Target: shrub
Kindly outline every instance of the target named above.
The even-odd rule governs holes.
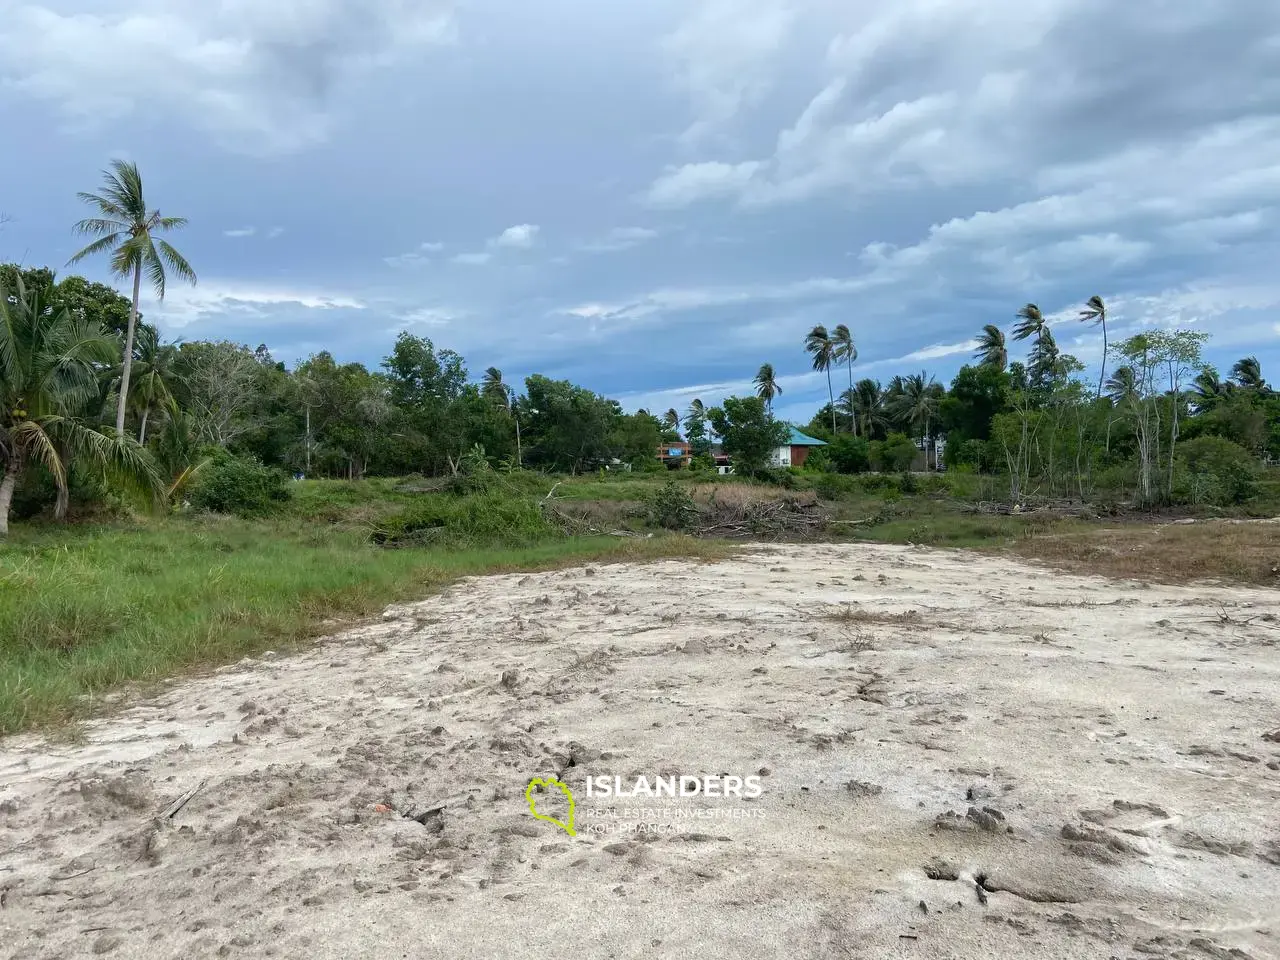
[[[821,499],[832,501],[842,499],[857,493],[860,488],[858,479],[850,476],[846,476],[836,473],[829,473],[818,478],[814,485],[815,491]]]
[[[704,477],[709,476],[713,477],[717,475],[717,467],[715,459],[711,456],[706,454],[692,457],[689,466],[690,471],[700,477]]]
[[[913,441],[903,434],[898,433],[889,435],[882,447],[880,452],[881,462],[879,469],[892,472],[902,472],[909,471],[914,463],[919,453],[918,449]]]
[[[802,470],[813,473],[824,473],[833,470],[833,462],[827,448],[813,448],[806,458]]]
[[[1184,442],[1178,449],[1179,470],[1177,474],[1175,497],[1193,504],[1229,505],[1241,503],[1257,494],[1257,468],[1252,455],[1243,447],[1227,439],[1215,436],[1203,436]]]
[[[293,496],[288,479],[282,470],[265,467],[255,459],[234,456],[225,450],[217,450],[208,457],[208,462],[200,469],[188,490],[186,499],[193,507],[218,513],[234,514],[247,517],[266,515],[275,511]]]
[[[668,530],[687,531],[693,527],[699,515],[698,509],[689,493],[674,480],[669,480],[648,499],[648,517],[651,523]]]
[[[846,474],[860,473],[869,469],[871,465],[871,444],[864,438],[844,434],[834,438],[827,450],[830,461],[838,472]]]

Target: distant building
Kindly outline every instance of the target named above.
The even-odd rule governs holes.
[[[771,459],[771,465],[775,467],[799,467],[803,466],[812,448],[827,446],[825,442],[804,434],[792,427],[790,433],[787,444],[774,449]]]
[[[660,444],[657,453],[658,459],[670,469],[680,469],[688,467],[691,457],[690,445],[684,441],[676,441]]]

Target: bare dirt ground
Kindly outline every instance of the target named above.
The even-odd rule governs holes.
[[[0,955],[18,957],[472,957],[1263,958],[1280,956],[1280,594],[1264,589],[1143,584],[1067,575],[977,554],[896,546],[766,547],[717,564],[670,562],[475,579],[293,658],[264,658],[174,686],[155,700],[91,725],[77,744],[13,738],[0,746]],[[603,799],[586,797],[586,777],[760,775],[759,799]],[[558,776],[577,797],[576,837],[529,815],[523,793],[530,778]],[[169,820],[156,818],[200,783],[206,785]]]

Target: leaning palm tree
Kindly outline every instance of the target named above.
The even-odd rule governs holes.
[[[812,355],[812,366],[815,371],[825,372],[828,380],[829,398],[832,421],[832,432],[836,431],[836,418],[835,401],[831,379],[830,369],[835,359],[836,346],[824,325],[819,324],[814,326],[805,339],[805,351]]]
[[[661,420],[661,424],[664,429],[673,431],[678,429],[680,422],[680,418],[678,412],[673,408],[669,408]]]
[[[858,358],[858,351],[850,331],[846,325],[841,324],[836,326],[832,334],[832,341],[835,345],[834,358],[836,362],[844,362],[847,368],[849,380],[849,391],[853,390],[852,365]],[[856,434],[856,421],[851,415],[851,430]]]
[[[1106,324],[1106,305],[1100,296],[1095,295],[1088,300],[1085,309],[1079,313],[1079,319],[1083,321],[1101,325],[1103,336],[1103,349],[1102,362],[1097,397],[1101,399],[1105,378],[1108,349],[1108,336]]]
[[[992,324],[988,324],[983,327],[983,331],[977,342],[978,349],[974,355],[979,361],[981,366],[992,367],[1002,372],[1008,367],[1008,353],[1005,335],[1000,328]]]
[[[111,436],[95,431],[80,417],[88,404],[98,396],[98,370],[114,361],[119,342],[98,324],[75,316],[63,306],[47,307],[36,291],[27,291],[19,278],[13,290],[0,290],[0,464],[0,537],[7,536],[9,515],[16,483],[26,470],[40,464],[51,475],[59,493],[59,514],[66,508],[68,465],[74,460],[134,487],[156,493],[162,488],[152,461],[136,441],[118,432]]]
[[[1241,389],[1261,392],[1266,390],[1266,383],[1262,376],[1259,359],[1255,356],[1249,356],[1238,361],[1232,366],[1231,379]]]
[[[1228,380],[1224,381],[1213,367],[1205,366],[1194,379],[1192,389],[1192,399],[1198,412],[1203,412],[1212,408],[1232,393],[1236,385]]]
[[[485,372],[481,387],[481,394],[501,406],[509,408],[511,404],[511,389],[504,383],[502,371],[495,367],[489,367]]]
[[[1060,350],[1050,329],[1046,325],[1042,328],[1028,357],[1028,367],[1033,385],[1042,386],[1051,385],[1059,373]]]
[[[1013,328],[1013,336],[1015,340],[1024,340],[1034,337],[1039,339],[1048,327],[1039,307],[1031,302],[1019,309],[1016,315],[1019,321]]]
[[[775,371],[772,364],[766,363],[761,365],[753,381],[756,387],[757,396],[765,401],[771,414],[774,398],[782,394],[783,390],[777,382]]]
[[[123,365],[116,415],[116,432],[123,434],[132,367],[135,334],[143,273],[158,298],[164,300],[167,279],[166,266],[180,278],[194,284],[196,280],[195,272],[181,254],[165,240],[156,238],[153,234],[183,227],[188,221],[181,217],[162,217],[158,211],[148,210],[144,199],[142,179],[136,164],[115,159],[110,172],[104,172],[104,187],[101,194],[79,192],[78,199],[97,208],[101,216],[82,220],[75,226],[78,233],[99,237],[72,257],[70,265],[102,252],[111,252],[110,268],[113,275],[133,280],[132,300],[123,353]]]

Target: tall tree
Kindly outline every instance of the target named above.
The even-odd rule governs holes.
[[[725,451],[734,459],[735,471],[747,477],[768,467],[774,451],[785,443],[789,433],[788,426],[773,418],[762,399],[758,397],[735,398],[730,396],[724,400],[722,406],[707,411],[707,416],[716,432],[722,439]]]
[[[82,220],[76,224],[77,233],[99,237],[72,257],[69,263],[74,264],[102,252],[111,252],[110,268],[113,275],[133,280],[132,298],[123,353],[123,365],[116,417],[116,432],[123,434],[127,406],[143,271],[158,299],[164,300],[167,280],[166,267],[183,280],[196,284],[196,274],[184,257],[164,239],[157,239],[154,234],[183,227],[188,221],[181,217],[162,217],[158,210],[148,210],[144,197],[142,178],[135,163],[114,160],[111,171],[104,172],[104,185],[100,194],[82,192],[78,194],[80,200],[97,208],[100,216]]]
[[[853,402],[854,412],[861,426],[862,435],[870,440],[877,428],[884,426],[887,422],[884,413],[882,392],[878,381],[869,378],[865,378],[858,381],[853,389]]]
[[[1238,361],[1232,366],[1231,379],[1241,389],[1261,392],[1265,392],[1267,386],[1261,372],[1260,363],[1256,356],[1249,356]]]
[[[835,401],[831,379],[830,369],[835,359],[835,344],[824,325],[819,324],[814,326],[806,337],[804,350],[812,356],[812,366],[815,371],[826,372],[829,391],[829,401],[831,406],[832,428],[833,434],[836,430],[836,418]]]
[[[1000,328],[992,324],[988,324],[983,327],[983,331],[977,342],[978,348],[974,355],[979,361],[982,366],[992,367],[1002,372],[1006,370],[1008,365],[1008,353],[1005,335]]]
[[[771,414],[774,397],[782,394],[783,390],[777,382],[773,365],[765,362],[759,369],[754,379],[757,396],[764,400]]]
[[[932,428],[937,419],[939,397],[933,377],[924,371],[901,378],[901,391],[896,393],[893,401],[894,413],[899,422],[909,426],[915,435],[922,438],[927,461]]]
[[[680,417],[677,411],[673,408],[669,408],[662,418],[662,427],[666,430],[673,431],[677,430],[680,424]]]
[[[59,494],[60,507],[66,503],[69,465],[73,460],[157,494],[159,483],[153,464],[137,442],[119,432],[110,436],[93,430],[79,417],[86,403],[97,396],[97,373],[101,366],[113,361],[118,342],[98,325],[76,318],[64,307],[47,307],[37,291],[27,291],[20,280],[13,290],[0,289],[0,463],[0,537],[7,536],[9,515],[17,480],[32,465],[41,464],[52,477]]]
[[[1198,412],[1208,411],[1230,396],[1236,385],[1230,381],[1224,381],[1213,367],[1205,366],[1194,379],[1192,386],[1193,400]]]
[[[485,372],[481,389],[482,394],[491,400],[505,407],[510,408],[511,402],[511,390],[504,382],[502,373],[498,368],[490,366]]]
[[[843,361],[847,367],[849,382],[849,391],[853,390],[852,366],[858,357],[858,351],[850,330],[845,324],[839,324],[833,329],[832,340],[835,348],[833,358],[837,362]],[[851,413],[851,432],[856,433],[856,420]]]
[[[1090,322],[1101,326],[1103,337],[1103,349],[1102,362],[1097,397],[1101,398],[1105,380],[1107,356],[1109,347],[1108,340],[1108,333],[1106,324],[1107,314],[1106,305],[1100,296],[1095,295],[1088,300],[1084,309],[1080,313],[1080,319],[1085,322]]]
[[[1047,328],[1046,322],[1039,307],[1033,303],[1028,303],[1018,310],[1016,316],[1019,322],[1013,328],[1014,339],[1021,341],[1034,337],[1038,340]]]

